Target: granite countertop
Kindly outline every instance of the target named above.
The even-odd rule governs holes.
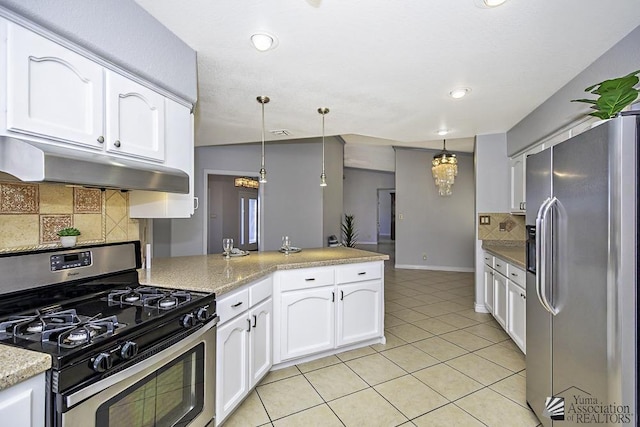
[[[298,253],[286,255],[276,251],[257,253],[225,260],[222,254],[154,259],[150,270],[139,270],[140,284],[145,284],[208,292],[215,292],[218,296],[264,276],[276,270],[281,270],[374,261],[389,260],[388,255],[344,247],[330,248],[304,249]],[[3,362],[0,367],[0,391],[51,368],[51,357],[47,354],[0,344],[0,358]]]
[[[47,354],[23,349],[6,345],[0,345],[0,360],[2,360],[0,367],[0,390],[7,388],[47,370],[51,368],[51,357]]]
[[[323,248],[304,249],[300,252],[287,255],[277,251],[269,251],[253,253],[247,256],[235,257],[227,260],[220,254],[164,258],[153,259],[150,270],[139,269],[140,283],[150,285],[205,292],[215,292],[217,296],[224,294],[277,270],[282,270],[343,264],[388,260],[388,255],[351,248],[343,247]]]
[[[525,250],[524,242],[517,242],[517,244],[502,244],[490,243],[492,244],[483,243],[482,248],[496,256],[523,269],[526,269]]]

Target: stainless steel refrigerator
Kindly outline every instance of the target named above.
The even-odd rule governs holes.
[[[638,150],[640,127],[640,116],[630,114],[609,121],[537,154],[528,157],[526,161],[527,286],[526,311],[526,400],[545,427],[559,427],[588,424],[618,426],[638,425],[637,378],[637,322],[638,186]]]

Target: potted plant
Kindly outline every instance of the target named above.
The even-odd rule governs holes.
[[[581,102],[591,104],[590,108],[594,110],[589,115],[605,120],[612,118],[619,114],[623,109],[634,102],[638,97],[638,89],[635,88],[639,81],[640,69],[625,76],[603,81],[586,88],[585,92],[598,95],[598,99],[575,99],[570,102]]]
[[[71,227],[60,229],[57,233],[60,238],[61,245],[64,247],[72,247],[76,245],[77,235],[78,237],[81,233],[77,228]]]
[[[354,215],[349,215],[345,214],[345,218],[342,224],[343,241],[343,245],[349,247],[355,247],[356,243],[357,235],[357,231],[355,227],[355,222]]]

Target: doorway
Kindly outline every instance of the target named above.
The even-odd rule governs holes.
[[[222,252],[222,238],[233,238],[235,248],[254,251],[258,250],[259,237],[259,214],[258,189],[235,186],[236,175],[208,174],[207,179],[207,217],[206,221],[207,239],[207,254],[216,254]]]
[[[395,240],[395,189],[377,189],[377,200],[377,239],[378,243]]]

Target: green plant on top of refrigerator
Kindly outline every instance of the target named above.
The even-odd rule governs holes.
[[[638,74],[640,74],[640,69],[627,75],[612,79],[602,81],[586,88],[584,91],[598,96],[598,99],[575,99],[570,101],[591,104],[590,108],[594,110],[589,115],[605,120],[615,117],[626,107],[634,102],[638,97],[639,91],[635,88],[639,81]]]

